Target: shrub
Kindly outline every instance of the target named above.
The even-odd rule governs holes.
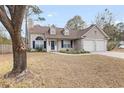
[[[40,48],[36,48],[36,52],[46,52],[46,49]]]
[[[42,52],[44,50],[42,49],[44,48],[40,47],[41,48],[37,47],[35,48],[37,52]]]
[[[46,49],[43,49],[42,52],[47,52]]]
[[[69,51],[69,49],[66,49],[66,51]]]
[[[66,53],[68,51],[64,50],[61,50],[58,52],[62,53]]]
[[[73,49],[67,49],[65,50],[60,50],[59,52],[63,53],[72,54],[80,54],[87,53],[91,53],[82,49],[81,50]]]
[[[79,51],[82,53],[91,53],[88,51],[84,51],[86,50],[82,49]]]

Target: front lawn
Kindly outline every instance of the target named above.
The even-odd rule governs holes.
[[[76,56],[70,55],[62,55],[50,53],[45,53],[36,52],[32,53],[28,53],[28,69],[29,69],[31,73],[28,75],[26,77],[23,81],[19,82],[14,81],[16,80],[8,79],[3,79],[3,75],[11,69],[12,65],[12,55],[10,54],[0,55],[0,87],[124,87],[124,60],[122,59],[108,57],[104,56],[96,55],[74,55]]]
[[[124,52],[124,48],[115,48],[117,49],[113,49],[112,51],[119,52]]]

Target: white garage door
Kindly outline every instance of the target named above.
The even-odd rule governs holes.
[[[99,40],[95,41],[96,43],[96,51],[105,51],[105,41],[103,40]]]
[[[85,40],[83,43],[83,47],[85,51],[95,51],[95,44],[93,40]]]
[[[83,42],[83,47],[85,51],[92,51],[90,52],[95,51],[105,51],[106,49],[105,41],[103,40],[86,40],[84,41]]]

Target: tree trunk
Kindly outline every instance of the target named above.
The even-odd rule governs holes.
[[[27,57],[25,45],[22,39],[20,34],[22,33],[19,31],[13,31],[15,32],[14,35],[11,36],[12,40],[13,52],[13,60],[14,64],[13,62],[13,68],[11,72],[9,73],[8,73],[7,77],[15,77],[19,75],[21,73],[26,70],[27,66]]]
[[[20,73],[24,71],[26,69],[27,65],[26,58],[27,60],[26,56],[27,58],[26,54],[26,50],[21,49],[22,45],[17,45],[16,42],[13,41],[13,60],[14,58],[13,70],[11,70],[15,73]]]

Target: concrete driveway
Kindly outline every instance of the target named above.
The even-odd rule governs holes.
[[[91,54],[97,54],[107,56],[113,57],[120,58],[124,59],[124,53],[120,52],[107,51],[105,52],[95,52]]]

